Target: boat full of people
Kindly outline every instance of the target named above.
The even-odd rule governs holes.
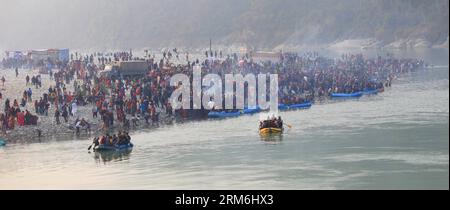
[[[281,134],[283,131],[283,121],[280,116],[277,118],[273,116],[273,117],[267,119],[262,121],[260,121],[259,129],[259,133],[262,135],[275,134]]]
[[[116,135],[117,134],[112,135],[104,135],[99,137],[95,137],[92,144],[91,145],[88,149],[89,151],[92,145],[94,145],[93,150],[98,152],[107,151],[122,151],[131,150],[134,146],[131,142],[131,138],[128,133],[124,132],[125,133],[120,132]]]

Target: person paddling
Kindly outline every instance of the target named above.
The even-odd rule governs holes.
[[[88,148],[88,150],[90,150],[93,144],[94,146],[94,148],[100,144],[99,139],[99,137],[95,137],[93,140],[93,142]]]

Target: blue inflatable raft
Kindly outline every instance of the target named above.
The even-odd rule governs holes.
[[[350,94],[344,93],[331,93],[331,97],[338,98],[353,98],[360,97],[364,94],[361,92],[356,92],[354,93],[348,93]]]
[[[279,104],[278,106],[278,110],[282,111],[290,109],[289,108],[289,106],[284,104]],[[269,108],[265,109],[263,110],[266,111],[269,109]]]
[[[100,151],[98,152],[105,151],[123,151],[132,149],[134,145],[131,143],[127,144],[117,145],[99,145],[95,147],[94,146],[94,151]]]
[[[262,110],[259,106],[255,106],[257,107],[246,108],[241,111],[230,112],[220,111],[221,112],[215,111],[210,111],[208,114],[208,118],[220,118],[237,117],[241,115],[258,113],[262,111]],[[283,111],[291,109],[304,109],[309,108],[313,105],[312,104],[311,102],[304,102],[306,103],[288,105],[282,104],[278,104],[278,110]]]
[[[366,89],[362,91],[362,94],[365,95],[371,95],[379,93],[378,92],[378,90],[376,89]]]
[[[289,109],[289,106],[284,104],[279,104],[278,107],[278,109],[282,111],[285,110]]]
[[[288,106],[290,110],[291,109],[303,109],[310,108],[312,105],[312,103],[308,102],[304,102],[306,103],[296,104],[290,105]]]
[[[208,113],[208,117],[211,118],[223,118],[232,117],[236,117],[241,115],[241,112],[238,111],[234,112],[227,112],[223,111],[219,112],[215,111],[212,111]]]
[[[0,139],[0,146],[5,146],[6,145],[6,141],[2,139]]]
[[[255,106],[257,107],[252,107],[244,109],[242,112],[242,114],[252,114],[260,112],[261,108],[260,110],[259,106]]]

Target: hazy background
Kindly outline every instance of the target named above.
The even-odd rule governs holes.
[[[263,49],[275,49],[288,46],[329,45],[345,42],[345,40],[366,39],[364,43],[368,46],[406,45],[432,47],[441,46],[448,47],[449,27],[449,0],[263,0],[126,0],[0,0],[0,49],[60,48],[64,47],[80,49],[122,49],[148,47],[152,48],[167,47],[188,47],[197,48],[208,47],[210,37],[215,44],[228,45],[243,45]]]

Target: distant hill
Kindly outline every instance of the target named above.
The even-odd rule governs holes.
[[[234,44],[263,49],[277,49],[302,46],[324,45],[338,47],[358,45],[365,47],[448,47],[449,27],[449,0],[443,0],[230,0],[223,1],[211,0],[95,0],[75,0],[71,1],[49,0],[36,1],[22,0],[0,0],[0,49],[17,49],[63,47],[90,49],[111,49],[177,47],[203,48],[207,46],[211,37],[215,43],[227,46]]]

